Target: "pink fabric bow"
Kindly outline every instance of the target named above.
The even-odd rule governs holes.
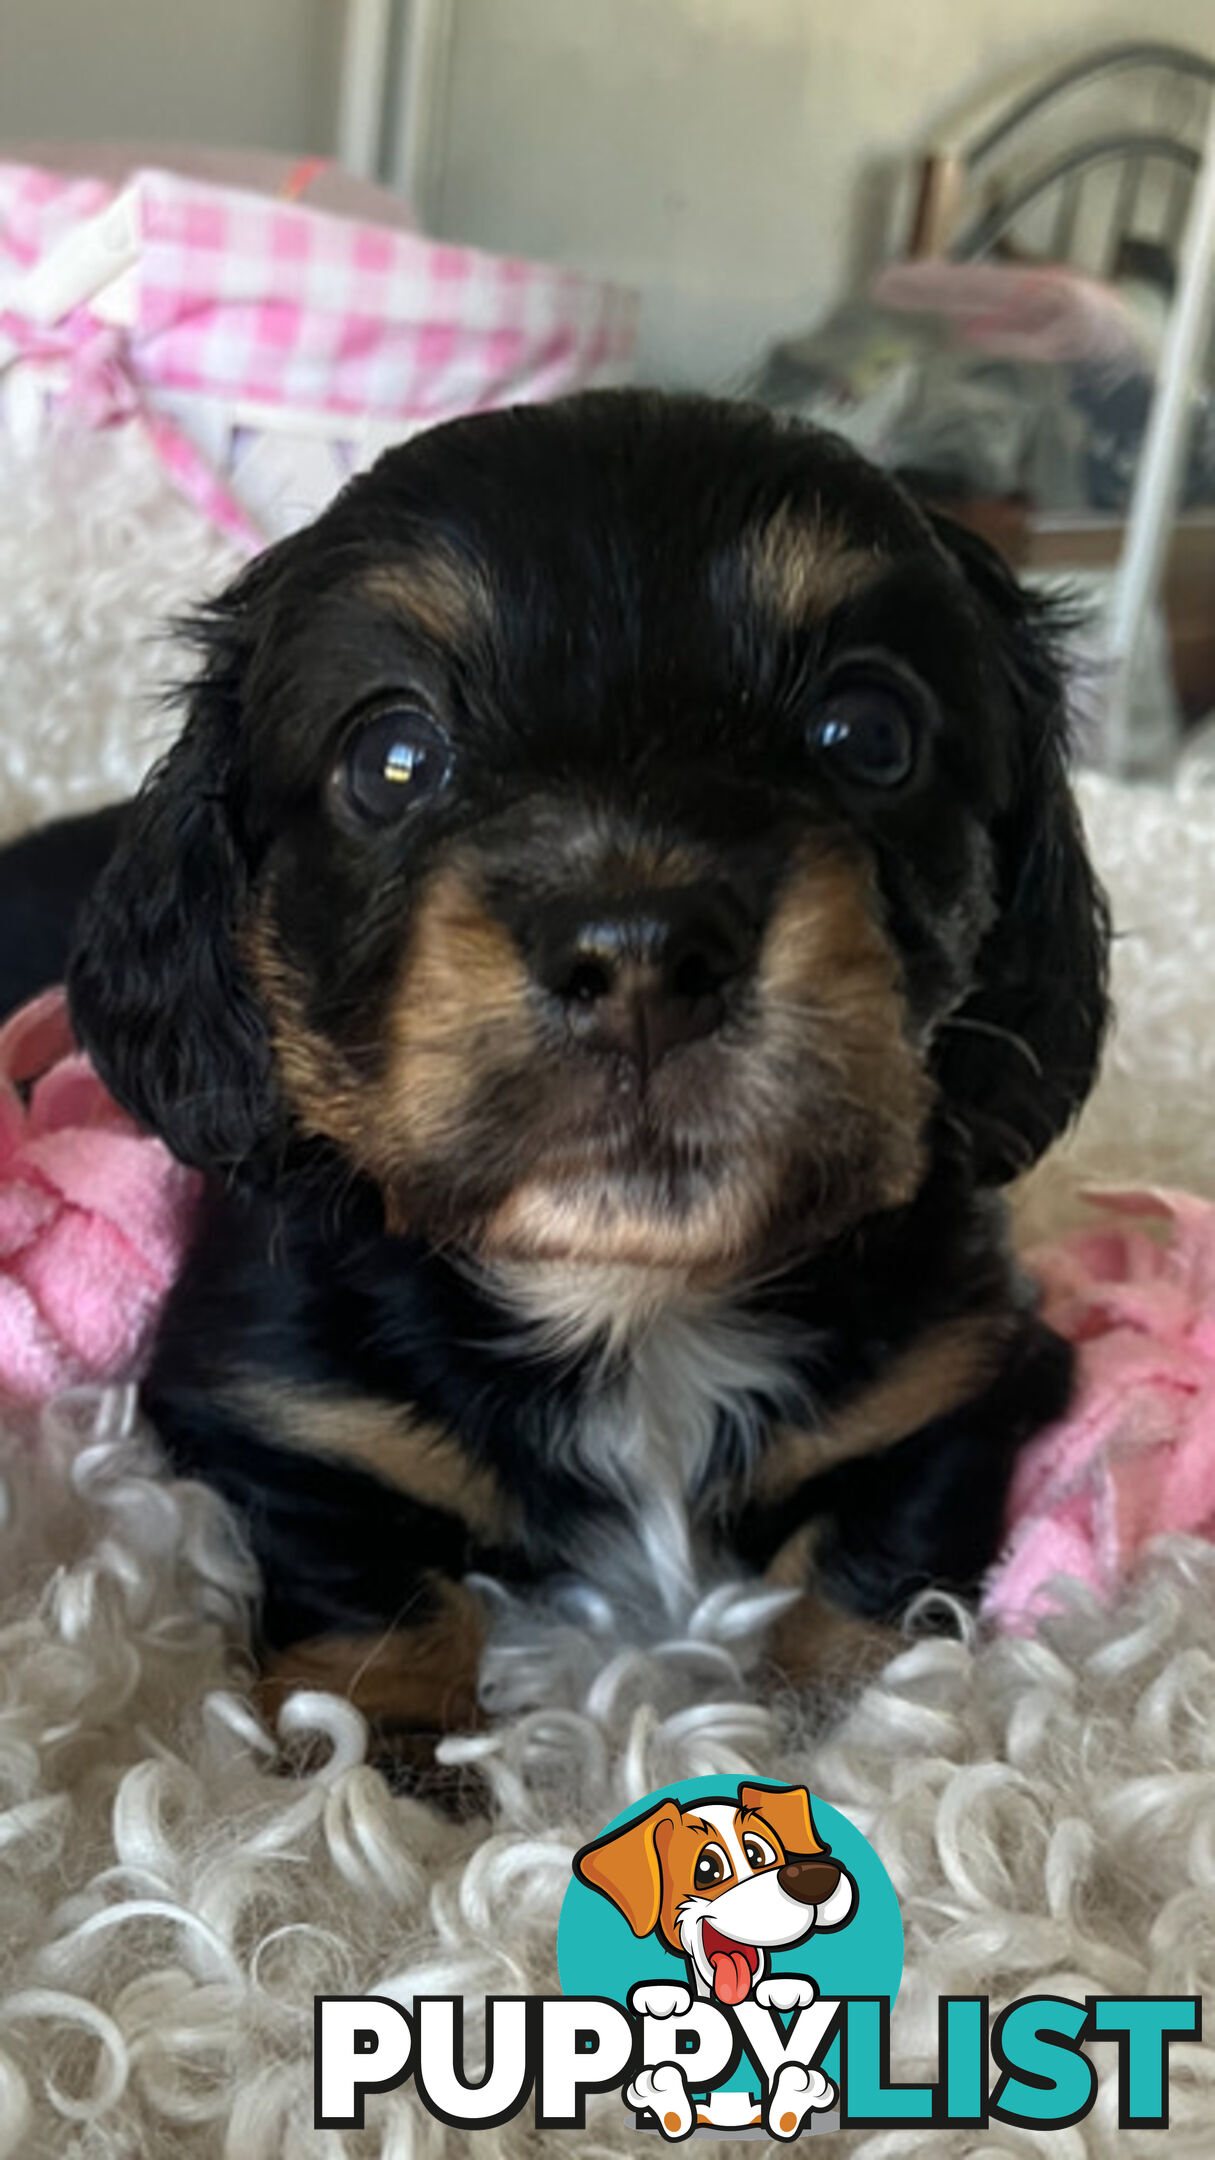
[[[56,989],[33,1001],[0,1026],[0,1401],[34,1405],[75,1383],[134,1377],[157,1315],[180,1266],[201,1180],[174,1160],[158,1139],[142,1135],[108,1095],[86,1057],[75,1050],[62,993]]]
[[[98,322],[84,309],[77,309],[51,326],[35,324],[11,309],[0,311],[0,367],[22,362],[57,363],[67,368],[66,408],[94,430],[135,418],[143,427],[158,459],[185,494],[221,530],[248,552],[259,552],[265,539],[193,441],[145,396],[132,358],[129,335],[119,328]]]
[[[89,427],[99,428],[143,414],[143,401],[130,366],[127,334],[112,326],[97,326],[88,328],[69,354],[68,404]]]
[[[1075,1576],[1107,1600],[1145,1542],[1166,1531],[1215,1537],[1215,1203],[1161,1188],[1097,1193],[1089,1197],[1114,1220],[1038,1250],[1028,1257],[1045,1290],[1044,1318],[1077,1346],[1077,1389],[1069,1416],[1040,1434],[1022,1454],[1010,1493],[1007,1549],[989,1580],[983,1608],[1011,1632],[1028,1632],[1038,1616],[1058,1608],[1051,1577]]]
[[[128,364],[125,335],[118,329],[95,323],[83,310],[50,327],[30,322],[10,308],[0,313],[4,363],[31,361],[64,365],[68,372],[67,401],[90,426],[101,427],[140,411],[140,397]]]

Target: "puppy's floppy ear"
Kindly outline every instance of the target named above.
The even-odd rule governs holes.
[[[257,612],[274,574],[276,550],[256,561],[190,629],[205,654],[202,673],[190,693],[185,729],[133,803],[117,847],[82,912],[68,974],[70,1007],[78,1035],[116,1099],[186,1163],[230,1170],[248,1163],[280,1124],[267,1025],[241,964],[237,943],[249,893],[250,867],[239,826],[233,781],[245,670],[256,638]]]
[[[1095,1077],[1107,1019],[1108,910],[1089,861],[1068,777],[1064,685],[1056,648],[1060,610],[1024,590],[992,547],[948,518],[933,515],[935,530],[966,576],[1006,686],[1017,729],[1010,799],[993,828],[998,914],[978,955],[976,988],[940,1031],[933,1060],[947,1106],[970,1132],[979,1182],[1002,1184],[1028,1168],[1064,1130],[1084,1101]]]
[[[758,1813],[779,1839],[786,1854],[807,1856],[826,1851],[823,1841],[818,1837],[812,1818],[809,1792],[805,1787],[781,1788],[745,1784],[739,1787],[738,1798],[740,1807]]]
[[[673,1827],[682,1819],[677,1803],[667,1798],[639,1818],[583,1847],[574,1857],[573,1868],[581,1881],[608,1899],[623,1914],[635,1936],[642,1937],[652,1933],[658,1922],[662,1896],[661,1853]]]

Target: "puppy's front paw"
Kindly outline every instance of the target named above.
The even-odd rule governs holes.
[[[814,1981],[808,1976],[778,1973],[761,1980],[755,1987],[754,1994],[759,2006],[783,2013],[798,2011],[811,2005],[816,1999],[817,1991]]]
[[[691,2008],[692,1996],[687,1987],[679,1983],[640,1982],[631,1989],[628,1998],[630,2008],[635,2014],[662,2019],[685,2016]]]
[[[696,2121],[683,2070],[674,2062],[658,2064],[640,2071],[625,2091],[625,2099],[635,2110],[652,2109],[660,2131],[668,2141],[678,2141],[690,2135]]]
[[[769,2097],[765,2119],[765,2128],[771,2137],[789,2141],[797,2136],[807,2115],[829,2109],[835,2105],[837,2096],[835,2086],[819,2070],[810,2070],[798,2063],[785,2063],[779,2071]]]

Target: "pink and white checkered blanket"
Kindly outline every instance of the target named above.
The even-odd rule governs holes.
[[[123,186],[0,162],[0,423],[27,435],[66,402],[94,426],[135,419],[145,426],[166,469],[208,515],[250,548],[313,513],[344,477],[390,442],[456,414],[623,378],[634,339],[634,297],[620,289],[562,269],[432,241],[415,233],[325,212],[305,204],[151,169],[137,170]]]

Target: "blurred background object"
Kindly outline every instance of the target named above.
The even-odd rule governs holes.
[[[1086,594],[1091,624],[1075,645],[1081,748],[1113,770],[1146,770],[1169,762],[1184,723],[1200,720],[1215,702],[1215,401],[1211,386],[1211,328],[1215,283],[1215,58],[1161,41],[1125,41],[1072,57],[983,100],[942,132],[919,161],[906,261],[892,261],[807,336],[775,346],[753,379],[755,394],[839,430],[1002,548],[1025,576]]]

